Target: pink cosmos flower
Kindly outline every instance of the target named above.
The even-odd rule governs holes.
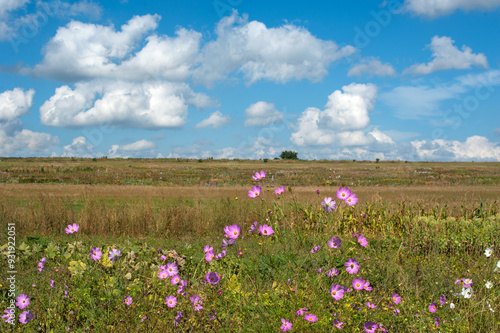
[[[379,327],[376,323],[372,322],[369,321],[364,324],[364,328],[365,332],[370,333],[375,333],[376,329]]]
[[[95,261],[97,261],[101,259],[102,255],[101,249],[100,248],[92,247],[91,251],[90,252],[90,258]]]
[[[43,271],[44,267],[44,263],[40,262],[38,264],[38,271],[41,272]]]
[[[276,191],[275,189],[275,194],[280,195],[285,192],[285,187],[281,186],[282,187],[277,187]]]
[[[228,238],[223,238],[223,240],[221,242],[221,247],[224,249],[226,249],[228,245],[233,245],[237,242],[235,241],[237,240]]]
[[[129,295],[128,295],[124,298],[123,303],[124,303],[128,306],[130,306],[132,303],[132,297]]]
[[[179,289],[178,288],[177,293],[182,295],[186,295],[185,289],[187,286],[187,281],[185,280],[181,280],[179,284],[180,284]]]
[[[359,263],[355,260],[351,258],[344,264],[347,267],[346,270],[349,274],[356,274],[358,271],[360,267]]]
[[[255,186],[250,190],[248,191],[248,195],[250,198],[254,198],[258,197],[261,193],[262,190],[260,186]]]
[[[204,308],[202,306],[202,301],[200,297],[198,296],[194,296],[194,295],[190,297],[190,300],[192,304],[194,307],[195,311],[199,311]]]
[[[342,242],[340,238],[338,237],[332,237],[328,242],[329,247],[332,248],[340,248],[342,244]]]
[[[366,305],[368,308],[373,309],[377,308],[377,307],[376,305],[369,302],[367,302]]]
[[[284,331],[292,330],[292,326],[294,326],[289,321],[284,319],[284,318],[281,319],[282,325],[280,328]]]
[[[349,206],[355,206],[359,199],[356,196],[356,194],[352,193],[351,196],[350,196],[345,200],[346,202]]]
[[[463,288],[468,288],[472,287],[473,283],[471,279],[462,279],[463,283]]]
[[[368,291],[370,291],[374,288],[370,287],[370,282],[367,281],[366,280],[363,288]]]
[[[212,272],[207,273],[206,276],[206,281],[209,283],[216,285],[219,283],[220,279],[220,277],[218,273],[214,272],[210,271]]]
[[[301,315],[301,316],[307,313],[308,309],[309,308],[300,308],[296,313],[296,315]]]
[[[6,323],[11,323],[15,318],[14,311],[11,309],[7,309],[4,311],[3,320],[4,318]]]
[[[393,315],[396,316],[400,313],[400,310],[396,308],[395,308],[393,312]]]
[[[29,306],[30,302],[29,296],[28,296],[24,294],[20,294],[16,299],[16,306],[17,306],[21,309],[23,309]]]
[[[342,327],[344,324],[344,322],[342,322],[338,319],[335,319],[333,322],[334,326],[339,329],[340,329],[344,328]]]
[[[175,263],[167,263],[166,268],[167,273],[168,271],[169,276],[173,276],[177,274],[178,273],[178,269]]]
[[[328,213],[333,212],[333,211],[336,207],[336,202],[330,197],[326,197],[328,198],[324,198],[324,199],[321,203],[326,213]]]
[[[225,235],[230,239],[237,239],[239,235],[241,230],[239,226],[240,225],[235,224],[234,225],[226,226],[224,229]]]
[[[177,274],[171,277],[171,284],[174,285],[178,284],[181,280],[180,276]]]
[[[122,256],[121,251],[115,248],[113,248],[108,254],[108,258],[112,261],[116,261]]]
[[[401,301],[401,296],[395,293],[395,294],[392,295],[392,299],[393,301],[396,305],[400,303]]]
[[[315,315],[311,314],[308,314],[304,316],[304,319],[307,321],[311,322],[315,322],[317,321],[317,317]]]
[[[339,271],[335,268],[333,268],[327,272],[326,275],[329,277],[337,276],[339,273]]]
[[[342,286],[335,284],[333,284],[330,289],[330,293],[335,300],[339,300],[343,298],[344,294],[344,289],[342,289]]]
[[[213,247],[210,247],[210,245],[206,245],[203,249],[204,254],[205,253],[208,253],[209,251],[213,251]]]
[[[439,327],[440,325],[440,319],[441,321],[440,317],[436,317],[435,319],[435,323],[434,321],[436,327]]]
[[[75,222],[73,225],[68,225],[66,229],[65,230],[67,234],[70,234],[78,231],[79,229],[79,224],[78,226]]]
[[[272,235],[274,232],[274,231],[271,226],[265,225],[260,225],[258,229],[259,233],[263,235],[268,236]]]
[[[434,302],[430,304],[428,308],[430,309],[428,310],[432,313],[435,313],[437,311],[437,307],[436,302],[435,304]]]
[[[367,240],[363,235],[359,235],[357,238],[357,241],[361,246],[366,247],[368,244]]]
[[[313,254],[317,252],[321,249],[321,246],[319,245],[315,246],[314,246],[312,250],[310,252]]]
[[[217,254],[215,257],[215,259],[219,260],[220,259],[221,259],[226,256],[227,252],[228,251],[224,250],[222,252]]]
[[[162,270],[158,273],[158,274],[159,279],[163,279],[162,280],[167,278],[169,275],[168,271],[164,269]]]
[[[353,280],[352,285],[355,290],[363,290],[364,288],[365,282],[364,280],[360,278],[357,278]]]
[[[177,302],[177,298],[175,296],[171,295],[169,296],[167,296],[165,300],[165,304],[170,308],[174,308],[176,306]]]
[[[341,187],[340,187],[339,190],[336,191],[336,195],[338,199],[345,200],[353,193],[346,187],[345,188]]]
[[[257,221],[254,221],[254,222],[250,227],[249,233],[251,234],[252,233],[256,230],[258,224]]]
[[[28,324],[33,319],[34,315],[29,310],[27,311],[23,311],[19,316],[19,321],[23,324]]]
[[[261,173],[257,172],[256,172],[254,176],[251,177],[256,181],[262,180],[262,179],[266,177],[267,173],[264,171],[259,172]]]

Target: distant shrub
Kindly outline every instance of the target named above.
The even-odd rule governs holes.
[[[294,151],[283,151],[280,155],[281,159],[286,160],[298,160],[298,153]]]

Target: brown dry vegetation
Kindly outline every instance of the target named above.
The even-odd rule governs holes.
[[[320,203],[326,195],[334,197],[337,187],[347,185],[356,192],[360,200],[354,211],[342,206],[331,217],[332,221],[340,221],[348,215],[350,225],[341,226],[346,230],[352,227],[368,229],[372,232],[388,232],[384,225],[393,225],[392,232],[404,230],[403,220],[420,216],[449,217],[468,219],[479,216],[485,211],[495,215],[499,210],[500,187],[496,183],[500,176],[499,163],[423,163],[381,162],[271,161],[267,163],[260,161],[182,161],[172,160],[42,159],[2,159],[0,166],[5,182],[0,184],[0,224],[15,222],[20,235],[62,235],[67,224],[76,223],[93,235],[106,235],[191,237],[208,236],[229,224],[250,222],[267,218],[266,211],[276,209],[273,203],[287,202],[282,207],[285,217],[283,223],[291,229],[295,223],[310,223],[303,209],[314,210],[320,209]],[[264,169],[269,173],[265,181],[259,183],[264,189],[262,196],[266,201],[248,198],[247,193],[253,183],[251,174]],[[18,182],[17,174],[36,175],[36,170],[55,179],[60,176],[59,171],[63,170],[66,178],[55,183],[43,184]],[[278,201],[273,190],[279,185],[291,186],[292,192],[288,191]],[[119,184],[144,182],[151,185],[121,185],[99,184],[101,179],[112,179]],[[361,214],[372,211],[373,218],[363,219]],[[199,177],[189,186],[188,175]],[[94,185],[77,184],[83,179]],[[162,179],[155,177],[162,172]],[[457,179],[453,184],[448,179]]]

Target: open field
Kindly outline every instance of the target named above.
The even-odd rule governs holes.
[[[500,258],[500,163],[313,162],[257,161],[96,160],[58,159],[2,159],[0,163],[0,219],[2,255],[8,259],[8,227],[15,226],[16,297],[22,293],[30,297],[30,307],[16,310],[17,331],[26,332],[279,332],[283,318],[293,324],[293,332],[335,332],[338,319],[346,332],[366,332],[366,322],[375,322],[390,332],[500,332],[500,273],[494,270]],[[160,277],[160,265],[176,262],[179,276],[187,285],[178,293],[179,285]],[[339,186],[348,186],[360,200],[355,206],[349,206],[334,195]],[[6,305],[10,300],[7,278],[8,262],[1,260],[0,298]],[[237,224],[241,230],[234,245],[224,245],[226,227]],[[273,228],[272,236],[248,232],[255,221]],[[203,249],[208,244],[225,257],[208,261]],[[335,198],[337,207],[331,213],[324,210],[321,203],[326,197]],[[356,277],[368,281],[373,290],[354,290]],[[27,325],[19,324],[19,315],[27,310],[34,314],[34,319]],[[350,274],[344,265],[351,258],[361,265],[357,273]],[[336,300],[330,290],[336,286],[345,286],[343,297]],[[88,256],[94,246],[102,249],[102,258],[96,261]],[[115,262],[107,260],[108,252],[115,248],[123,255]],[[249,198],[248,191],[255,185],[263,187],[258,198]],[[251,176],[260,169],[269,172],[262,181],[254,181]],[[222,277],[217,284],[204,281],[210,271]],[[328,241],[337,236],[342,240],[341,248],[332,248]],[[199,296],[204,309],[197,311],[190,297]],[[167,295],[176,297],[177,305],[171,309],[165,302]],[[67,226],[75,222],[80,230],[71,234],[66,233]],[[353,234],[366,236],[367,244],[361,244]],[[273,191],[283,184],[285,193],[278,195]],[[472,289],[467,289],[467,283],[459,279],[472,279]],[[37,266],[42,258],[47,258],[40,272]],[[393,294],[401,295],[401,302],[393,302]],[[1,331],[9,330],[9,324],[1,323]],[[129,305],[123,302],[128,295],[134,301]],[[487,247],[492,247],[491,257],[484,254]],[[303,307],[308,308],[307,314],[296,314]],[[326,276],[333,269],[339,270],[337,275]],[[429,310],[432,303],[436,304],[436,313]]]
[[[344,184],[353,186],[390,185],[500,185],[500,162],[469,163],[403,162],[328,161],[293,161],[269,160],[266,164],[262,161],[237,160],[218,161],[214,160],[160,159],[118,159],[34,158],[30,159],[2,158],[0,162],[0,183],[44,183],[89,184],[143,185],[168,186],[226,186],[239,185],[246,186],[252,184],[252,179],[247,176],[263,169],[270,175],[266,182],[274,176],[274,182],[286,186],[337,186]]]

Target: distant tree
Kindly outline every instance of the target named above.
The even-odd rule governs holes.
[[[298,160],[298,153],[294,151],[284,151],[280,154],[280,158],[284,160]]]

